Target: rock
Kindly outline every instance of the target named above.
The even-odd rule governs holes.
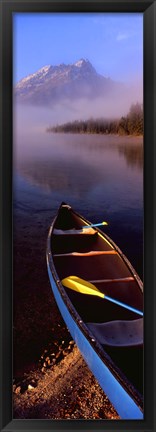
[[[69,343],[70,346],[74,345],[74,343],[75,343],[72,339]]]
[[[35,388],[33,386],[29,384],[28,386],[28,390],[33,390]]]
[[[66,356],[68,353],[69,355],[69,349],[67,348],[66,347],[63,351],[63,355]]]
[[[19,385],[15,390],[16,395],[17,394],[20,394],[21,390],[21,387]]]
[[[56,359],[58,359],[60,357],[60,353],[59,351],[56,355]]]

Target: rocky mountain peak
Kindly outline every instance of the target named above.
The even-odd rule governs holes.
[[[72,100],[82,98],[93,99],[106,94],[114,89],[114,82],[97,73],[95,69],[88,59],[81,58],[74,63],[70,64],[48,65],[44,66],[34,73],[26,77],[18,82],[15,89],[15,97],[21,102],[26,102],[36,104],[55,104],[64,99]]]

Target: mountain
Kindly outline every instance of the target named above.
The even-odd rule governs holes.
[[[99,97],[105,97],[114,95],[119,93],[122,85],[97,73],[89,60],[81,59],[73,64],[66,65],[62,64],[55,66],[48,65],[43,67],[36,72],[19,81],[15,88],[15,99],[21,102],[34,104],[51,105],[58,103],[64,100],[75,101],[82,98],[93,101]]]

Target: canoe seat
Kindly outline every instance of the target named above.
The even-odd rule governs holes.
[[[137,346],[143,344],[143,318],[129,321],[120,320],[103,323],[87,323],[88,328],[90,329],[92,333],[95,337],[100,343],[100,344],[113,346],[120,347]]]

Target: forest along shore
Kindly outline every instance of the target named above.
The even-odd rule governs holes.
[[[119,119],[95,118],[97,119],[91,118],[87,120],[77,120],[73,121],[47,128],[47,132],[58,133],[66,133],[101,134],[113,134],[121,136],[125,135],[126,136],[143,136],[143,105],[138,103],[132,105],[127,115],[123,116]]]
[[[44,220],[36,213],[32,215],[21,213],[19,209],[14,219],[14,316],[13,383],[13,418],[54,419],[119,419],[118,415],[86,365],[78,349],[74,343],[66,327],[58,309],[51,290],[47,272],[45,254],[48,229],[44,228],[50,226],[51,216],[44,215]]]

